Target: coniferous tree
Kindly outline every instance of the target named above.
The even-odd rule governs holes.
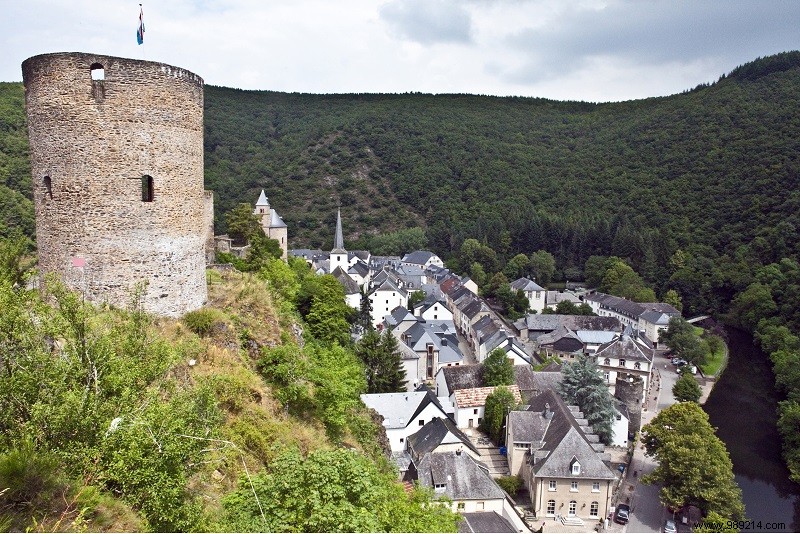
[[[358,319],[358,324],[363,328],[364,332],[375,329],[372,323],[372,303],[366,291],[362,286],[361,290],[360,307]]]
[[[563,379],[559,386],[559,392],[567,404],[577,405],[593,430],[600,438],[603,443],[610,444],[613,436],[612,423],[614,416],[613,400],[595,360],[586,356],[582,356],[574,362],[564,364],[562,368]]]
[[[368,393],[379,393],[398,392],[404,389],[406,383],[402,360],[397,341],[389,331],[380,334],[372,329],[367,331],[356,346],[356,354],[365,365]]]

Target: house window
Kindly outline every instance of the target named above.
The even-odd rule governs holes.
[[[556,489],[556,480],[550,480],[549,483],[549,491],[555,491]]]
[[[457,510],[462,511],[465,509],[465,503],[461,502],[460,501],[457,505]]]
[[[427,378],[432,378],[433,376],[433,355],[432,351],[427,354],[426,368],[427,374]]]
[[[577,492],[578,490],[578,482],[576,481],[571,481],[570,490],[572,492]]]
[[[590,506],[590,517],[593,518],[597,518],[599,515],[599,504],[597,501],[593,501]]]
[[[154,198],[154,193],[153,178],[148,175],[143,175],[141,179],[142,193],[142,202],[153,202]]]
[[[610,372],[605,372],[604,374],[604,378],[606,382],[609,382],[610,380]]]
[[[404,442],[404,438],[401,437],[399,440],[400,443],[403,443]]]
[[[49,198],[52,199],[52,182],[50,177],[48,176],[44,176],[43,181],[43,185],[45,189],[45,198]]]
[[[435,491],[442,491],[446,489],[446,485],[444,484],[435,484],[434,487]]]
[[[480,501],[476,503],[476,510],[479,511],[483,511],[485,508],[485,503],[482,501]]]
[[[603,362],[604,365],[610,365],[610,358],[605,358]]]
[[[619,362],[619,367],[625,367],[626,365],[626,360],[624,359],[620,359]]]
[[[573,518],[576,514],[577,507],[577,503],[575,500],[571,500],[569,503],[568,516]]]
[[[421,419],[418,421],[419,425],[420,426],[424,426],[424,419]]]
[[[515,449],[524,449],[522,450],[528,449],[529,445],[528,443],[514,442],[513,446],[514,446]]]
[[[474,414],[476,415],[478,414],[478,410],[476,407],[474,410]]]
[[[555,515],[555,504],[556,506],[555,500],[548,500],[547,502],[546,515],[551,517]]]
[[[641,363],[639,362],[635,362],[634,365],[634,369],[636,370],[640,370],[641,368]]]
[[[592,492],[599,492],[600,490],[600,483],[598,482],[593,482],[592,485]]]
[[[576,461],[574,461],[571,466],[571,474],[576,475],[580,474],[581,467],[579,463]]]

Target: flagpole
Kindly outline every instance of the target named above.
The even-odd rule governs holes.
[[[139,3],[140,9],[140,18],[139,16],[140,22],[139,27],[137,30],[137,40],[138,44],[142,46],[142,56],[143,60],[146,60],[146,54],[144,46],[144,37],[145,29],[143,21],[143,12],[142,3]]]

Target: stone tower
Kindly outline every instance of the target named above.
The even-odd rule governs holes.
[[[22,63],[29,134],[39,264],[41,275],[55,274],[94,303],[106,302],[119,307],[128,305],[133,287],[144,282],[143,305],[147,311],[163,316],[178,316],[202,306],[206,300],[205,245],[208,224],[203,183],[203,79],[193,73],[165,64],[84,53],[55,53],[31,57]]]
[[[614,396],[626,405],[629,417],[629,433],[634,434],[641,429],[642,405],[642,400],[644,393],[644,382],[641,376],[631,373],[618,373],[616,379]]]
[[[268,199],[265,194],[263,189],[255,206],[254,214],[260,217],[262,229],[267,237],[278,241],[282,250],[282,259],[286,260],[288,255],[288,229],[285,223],[275,210],[270,207]]]

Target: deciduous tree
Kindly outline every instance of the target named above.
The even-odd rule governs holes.
[[[511,360],[509,359],[505,350],[499,348],[492,351],[483,362],[484,370],[484,386],[491,386],[512,385],[514,378],[514,366]]]

